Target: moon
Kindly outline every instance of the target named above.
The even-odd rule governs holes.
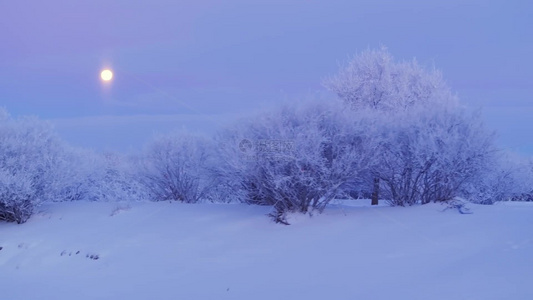
[[[113,72],[111,70],[107,69],[106,69],[102,71],[101,70],[100,76],[103,81],[110,81],[113,77]]]

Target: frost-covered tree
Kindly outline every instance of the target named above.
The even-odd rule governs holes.
[[[248,203],[273,206],[275,210],[274,217],[276,221],[285,223],[285,213],[290,211],[305,212],[312,210],[322,211],[330,201],[360,181],[360,174],[372,164],[376,145],[372,137],[372,123],[363,116],[356,118],[351,114],[346,114],[342,107],[331,103],[322,103],[303,106],[287,106],[269,113],[264,113],[252,119],[243,122],[225,131],[218,137],[220,164],[216,171],[219,177],[225,179],[230,190],[244,202]]]
[[[194,203],[204,199],[209,191],[211,185],[206,168],[209,157],[209,141],[199,136],[183,133],[180,133],[157,137],[149,146],[143,159],[142,181],[148,189],[154,201],[172,200],[188,203]]]
[[[485,131],[479,119],[467,117],[458,105],[457,100],[437,70],[427,70],[418,65],[416,61],[396,62],[384,47],[377,50],[367,50],[356,56],[335,75],[327,79],[324,84],[355,111],[373,111],[381,127],[379,155],[381,159],[371,171],[375,179],[374,183],[373,204],[377,202],[378,192],[381,188],[393,205],[406,205],[451,199],[471,177],[478,176],[490,157],[493,149],[491,135]]]
[[[457,104],[457,100],[443,79],[441,73],[436,69],[429,70],[422,68],[415,60],[402,62],[396,62],[385,47],[375,50],[367,50],[357,55],[341,68],[337,74],[326,79],[323,83],[327,88],[335,93],[355,110],[370,109],[385,112],[399,112],[423,106],[453,106]]]

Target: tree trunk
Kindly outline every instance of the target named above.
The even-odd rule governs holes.
[[[380,178],[376,177],[374,179],[373,193],[372,194],[371,205],[378,205],[379,187],[379,179]]]

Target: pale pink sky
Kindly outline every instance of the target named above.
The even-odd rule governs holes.
[[[15,116],[30,114],[52,120],[61,134],[72,143],[97,149],[122,150],[139,147],[156,131],[163,132],[178,126],[200,131],[213,131],[229,118],[267,108],[281,102],[307,97],[330,97],[321,86],[321,80],[336,71],[339,63],[358,51],[385,45],[397,59],[417,58],[420,63],[440,69],[451,86],[465,103],[473,107],[484,106],[488,125],[500,131],[501,144],[522,152],[533,154],[533,123],[530,117],[533,113],[533,37],[531,33],[533,6],[532,1],[460,1],[456,0],[418,1],[400,1],[226,0],[169,1],[101,0],[74,1],[60,0],[0,0],[0,104]],[[97,74],[106,65],[115,70],[115,80],[107,89],[101,85]]]

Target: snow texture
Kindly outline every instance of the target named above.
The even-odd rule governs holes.
[[[321,215],[288,214],[291,226],[277,225],[264,216],[272,208],[239,204],[183,204],[174,202],[130,203],[75,202],[51,203],[41,206],[26,224],[0,223],[0,279],[3,299],[58,299],[240,299],[533,299],[533,286],[530,282],[533,277],[533,239],[529,229],[533,224],[533,203],[504,202],[490,206],[469,204],[473,214],[462,214],[435,203],[407,208],[369,205],[369,200],[355,200],[332,203]]]

